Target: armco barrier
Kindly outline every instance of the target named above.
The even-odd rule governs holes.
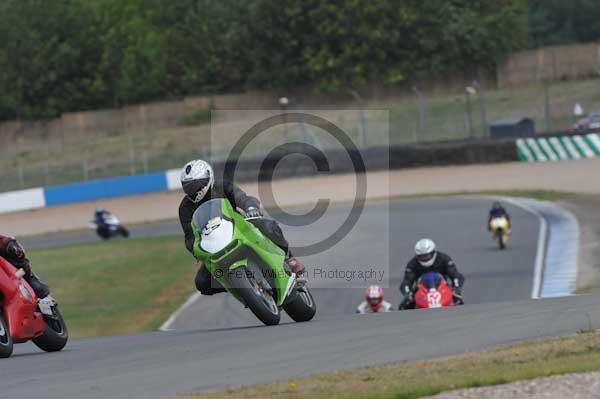
[[[86,182],[55,186],[44,188],[45,206],[50,206],[81,202],[104,198],[110,198],[161,191],[165,191],[168,189],[166,176],[165,172],[151,174],[120,177],[106,179],[102,179]]]
[[[516,140],[517,149],[520,159],[525,162],[535,162],[558,161],[562,160],[590,158],[600,156],[600,136],[596,133],[581,135],[569,135],[549,137],[525,138]]]
[[[0,193],[0,213],[19,211],[109,198],[180,189],[179,169],[156,173],[119,177],[4,193]],[[482,140],[438,143],[426,143],[402,146],[368,148],[359,152],[367,171],[372,171],[425,166],[505,162],[518,160],[517,152],[514,141]],[[344,150],[327,150],[324,155],[315,152],[312,159],[306,155],[315,148],[300,145],[292,150],[303,154],[278,153],[270,157],[240,160],[235,170],[235,181],[249,181],[273,177],[277,179],[314,175],[322,171],[328,173],[350,173],[356,170],[350,159],[355,153]],[[217,162],[214,166],[216,175],[221,177],[226,166],[224,162]],[[257,174],[260,169],[262,174]]]

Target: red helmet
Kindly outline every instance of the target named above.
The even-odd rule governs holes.
[[[384,298],[384,291],[380,286],[376,285],[372,285],[367,288],[365,294],[365,298],[368,304],[373,311],[377,311]]]

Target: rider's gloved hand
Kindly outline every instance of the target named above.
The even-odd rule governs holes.
[[[263,216],[259,208],[253,207],[248,207],[245,212],[247,217],[250,218],[259,218]]]

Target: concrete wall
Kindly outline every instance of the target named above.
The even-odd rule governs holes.
[[[580,45],[569,45],[548,47],[515,53],[508,58],[503,65],[499,66],[497,73],[497,81],[500,88],[508,87],[539,82],[546,80],[554,81],[559,80],[574,80],[598,75],[600,68],[600,44],[582,44]]]

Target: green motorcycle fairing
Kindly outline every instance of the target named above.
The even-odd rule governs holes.
[[[192,219],[192,227],[195,239],[193,247],[194,256],[205,264],[212,276],[229,292],[239,300],[238,296],[230,281],[230,277],[237,272],[245,271],[250,256],[268,268],[269,280],[273,282],[276,294],[275,302],[278,306],[282,306],[293,283],[294,279],[285,272],[284,266],[285,256],[284,251],[267,238],[253,225],[245,220],[242,215],[235,211],[227,199],[213,199],[202,204],[195,212]]]

